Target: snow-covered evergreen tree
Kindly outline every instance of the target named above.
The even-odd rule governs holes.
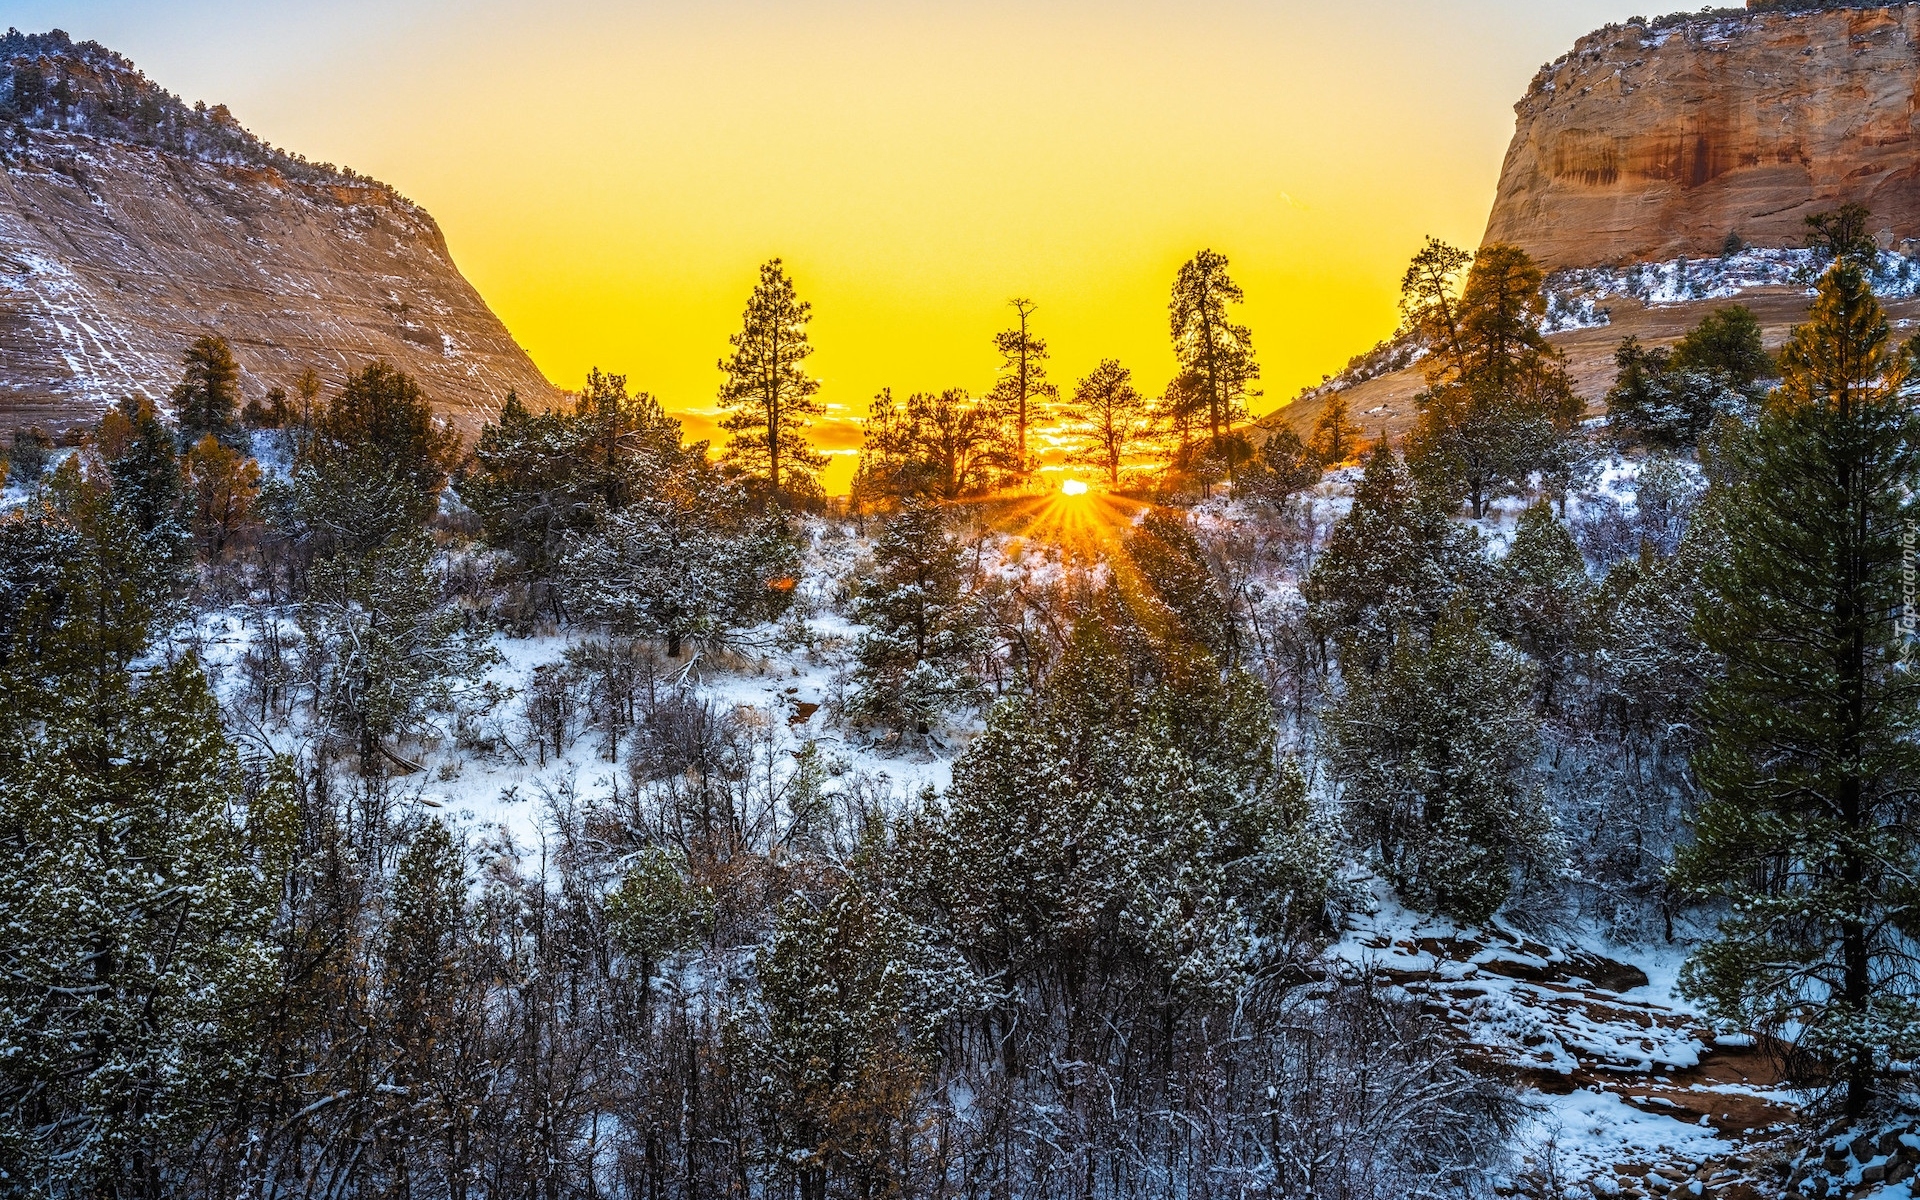
[[[703,467],[659,475],[622,509],[596,507],[592,529],[571,537],[562,567],[568,604],[575,617],[604,626],[616,637],[664,640],[670,657],[680,657],[685,640],[709,641],[780,615],[789,601],[798,569],[798,551],[778,513],[750,516],[744,492]]]
[[[1301,587],[1316,626],[1341,644],[1343,670],[1375,669],[1403,632],[1428,629],[1457,597],[1476,597],[1484,586],[1485,565],[1475,532],[1451,520],[1419,487],[1392,448],[1383,444],[1372,452],[1348,516],[1336,524],[1328,546]]]
[[[948,532],[945,511],[937,505],[910,499],[888,523],[874,546],[872,572],[860,582],[851,610],[852,618],[867,627],[858,641],[849,712],[856,720],[874,722],[908,734],[924,735],[939,714],[971,702],[981,685],[972,672],[972,660],[981,647],[982,636],[967,594],[967,571],[960,542]]]
[[[1593,631],[1591,599],[1594,589],[1583,555],[1567,527],[1545,502],[1533,505],[1521,515],[1511,547],[1492,573],[1493,626],[1500,635],[1534,660],[1538,668],[1537,683],[1542,709],[1554,710],[1562,682],[1578,668],[1580,656],[1592,647]]]
[[[221,728],[219,711],[192,657],[138,680],[128,671],[78,672],[42,686],[0,683],[0,870],[0,1043],[0,1157],[8,1191],[53,1196],[162,1196],[191,1165],[196,1142],[241,1096],[258,1043],[248,1030],[278,977],[270,939],[294,828],[289,783],[277,766],[259,786],[250,786]]]
[[[1920,424],[1906,388],[1912,357],[1891,342],[1887,320],[1859,266],[1844,257],[1825,274],[1810,315],[1781,354],[1784,380],[1752,434],[1734,440],[1725,454],[1727,557],[1709,565],[1697,629],[1726,667],[1701,704],[1706,736],[1693,764],[1709,797],[1697,817],[1695,842],[1677,856],[1673,875],[1681,886],[1731,903],[1715,937],[1692,959],[1684,982],[1722,1017],[1792,1038],[1826,1062],[1852,1116],[1863,1112],[1890,1060],[1920,1053],[1920,994],[1912,917],[1920,844],[1909,811],[1920,772],[1920,690],[1911,669],[1910,594],[1913,497],[1920,486]]]
[[[1516,869],[1545,867],[1552,847],[1552,823],[1533,764],[1539,749],[1538,723],[1530,704],[1534,673],[1519,655],[1487,636],[1471,612],[1457,607],[1441,617],[1429,636],[1408,635],[1398,640],[1378,674],[1350,673],[1343,693],[1324,716],[1331,740],[1330,757],[1356,837],[1376,857],[1383,872],[1412,904],[1477,923],[1492,915],[1508,898]]]

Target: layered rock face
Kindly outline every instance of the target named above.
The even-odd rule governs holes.
[[[1485,237],[1525,247],[1549,269],[1719,255],[1731,234],[1752,245],[1785,247],[1805,244],[1805,216],[1854,200],[1872,208],[1875,230],[1889,248],[1920,236],[1920,3],[1884,7],[1690,18],[1657,30],[1640,24],[1608,27],[1580,40],[1570,54],[1540,72],[1524,98]]]
[[[248,396],[259,396],[312,366],[329,384],[378,357],[414,375],[442,409],[468,430],[495,412],[510,389],[538,405],[556,392],[453,263],[440,230],[424,210],[371,180],[274,150],[244,133],[223,110],[188,110],[106,50],[14,35],[0,114],[5,169],[0,172],[0,427],[38,424],[57,429],[89,420],[129,392],[163,399],[180,373],[180,353],[200,333],[218,333],[231,342]]]

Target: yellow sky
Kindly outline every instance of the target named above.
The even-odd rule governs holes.
[[[435,213],[461,266],[550,378],[574,387],[590,365],[625,373],[704,433],[722,355],[761,260],[779,254],[815,308],[813,369],[836,416],[858,416],[875,390],[988,386],[1009,296],[1032,296],[1062,383],[1115,356],[1155,391],[1170,373],[1165,296],[1178,263],[1203,246],[1230,256],[1265,373],[1263,411],[1334,370],[1392,328],[1397,274],[1424,234],[1478,241],[1519,96],[1537,65],[1625,9],[1595,0],[1355,0],[1345,3],[1052,3],[892,2],[530,3],[135,4],[27,2],[12,23],[106,41],[184,97],[224,103],[271,141],[384,178]],[[850,447],[846,427],[823,439]],[[829,477],[844,487],[849,457]]]

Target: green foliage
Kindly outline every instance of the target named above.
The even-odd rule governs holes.
[[[195,340],[183,356],[184,367],[181,381],[172,389],[171,398],[175,408],[175,418],[188,442],[195,441],[203,434],[230,435],[237,427],[236,419],[239,406],[239,370],[226,339],[217,335],[203,335]]]
[[[461,452],[457,431],[435,419],[427,397],[409,376],[380,361],[350,377],[339,394],[319,408],[297,439],[288,501],[295,530],[308,537],[320,553],[365,554],[422,528],[437,510],[440,494]]]
[[[289,779],[280,765],[258,786],[249,786],[221,729],[218,709],[192,657],[186,657],[138,682],[125,668],[101,675],[79,674],[10,692],[0,723],[0,925],[6,946],[0,984],[0,1148],[10,1185],[44,1195],[154,1195],[203,1133],[238,1099],[258,1045],[250,1030],[277,977],[269,937],[288,860]]]
[[[356,748],[364,771],[385,753],[384,739],[411,731],[427,712],[448,707],[460,687],[477,679],[498,656],[455,607],[443,603],[432,543],[424,533],[401,534],[361,555],[337,555],[314,565],[298,619],[310,643],[332,651],[315,660],[318,709]]]
[[[602,374],[597,368],[591,371],[570,412],[553,408],[536,414],[510,393],[497,421],[484,426],[475,448],[472,467],[459,482],[462,500],[482,518],[488,543],[510,551],[533,578],[547,579],[556,572],[568,537],[591,529],[597,505],[617,510],[638,497],[655,493],[675,473],[704,467],[706,443],[683,445],[680,422],[666,415],[656,400],[646,393],[628,396],[625,376]]]
[[[1722,307],[1707,315],[1674,346],[1671,365],[1677,370],[1721,372],[1735,389],[1745,390],[1773,373],[1774,364],[1764,348],[1759,322],[1750,309],[1738,304]]]
[[[1483,517],[1487,500],[1518,491],[1533,471],[1550,469],[1558,463],[1560,444],[1584,408],[1566,376],[1562,359],[1538,331],[1545,305],[1543,272],[1522,249],[1504,244],[1486,245],[1475,259],[1457,302],[1448,295],[1462,265],[1458,252],[1432,241],[1408,271],[1402,307],[1430,340],[1431,350],[1425,362],[1429,388],[1418,400],[1420,412],[1406,452],[1414,472],[1435,495],[1470,502],[1473,517]]]
[[[1250,478],[1242,481],[1242,489],[1249,495],[1279,506],[1319,483],[1323,474],[1319,458],[1291,427],[1282,427],[1270,435],[1261,445],[1257,462],[1259,470],[1250,472]]]
[[[1349,672],[1377,669],[1392,645],[1409,631],[1419,633],[1431,627],[1452,603],[1477,597],[1484,586],[1485,565],[1477,534],[1455,522],[1419,487],[1393,450],[1384,444],[1375,449],[1355,493],[1351,513],[1335,526],[1328,545],[1301,586],[1315,629],[1341,643],[1343,669]]]
[[[146,649],[153,621],[169,610],[178,593],[178,541],[141,530],[137,503],[128,503],[109,486],[96,460],[72,456],[63,461],[44,492],[23,508],[0,517],[0,579],[0,677],[44,681],[82,674],[102,681],[123,670]]]
[[[1354,833],[1375,855],[1385,875],[1411,904],[1476,923],[1486,920],[1507,900],[1516,868],[1544,868],[1553,849],[1552,823],[1533,764],[1539,752],[1538,723],[1528,703],[1534,672],[1516,653],[1487,636],[1469,610],[1454,608],[1433,627],[1430,637],[1401,637],[1378,673],[1349,673],[1343,694],[1324,716],[1331,740],[1330,765],[1341,782]]]
[[[1141,592],[1135,603],[1136,619],[1147,623],[1159,640],[1190,644],[1205,648],[1222,661],[1228,661],[1235,647],[1236,633],[1231,610],[1198,541],[1185,520],[1174,511],[1158,508],[1149,510],[1126,543],[1127,557],[1140,574]]]
[[[960,543],[948,533],[944,511],[937,506],[910,500],[888,523],[875,545],[872,569],[859,583],[851,618],[867,627],[856,646],[855,690],[847,709],[856,720],[877,723],[909,734],[925,735],[938,715],[973,701],[981,685],[970,668],[982,641],[966,590],[967,572]]]
[[[1850,260],[1865,273],[1871,273],[1876,263],[1878,248],[1870,229],[1871,212],[1865,205],[1850,201],[1838,209],[1814,214],[1806,217],[1807,243],[1823,266],[1842,260]]]
[[[1771,372],[1773,364],[1762,347],[1759,326],[1750,311],[1738,305],[1719,309],[1705,317],[1673,349],[1641,347],[1636,337],[1624,338],[1616,352],[1617,381],[1606,398],[1611,423],[1655,445],[1670,448],[1695,447],[1719,418],[1744,416],[1759,399],[1758,381]]]
[[[577,618],[605,626],[615,637],[665,639],[670,658],[680,656],[683,640],[714,641],[738,629],[780,616],[790,602],[799,566],[799,552],[780,513],[753,514],[744,491],[701,463],[688,463],[683,469],[655,477],[649,490],[618,510],[594,504],[592,528],[569,539],[562,570],[568,602]]]
[[[951,1019],[977,1006],[980,989],[962,961],[898,908],[869,870],[857,864],[855,872],[819,902],[799,896],[782,905],[773,934],[754,956],[760,1004],[750,1019],[744,1041],[755,1072],[752,1097],[774,1165],[798,1183],[801,1200],[824,1200],[831,1177],[843,1177],[845,1195],[901,1195],[914,1166],[910,1159],[916,1113],[927,1104],[922,1088],[938,1064],[939,1037]]]
[[[1705,734],[1693,765],[1708,798],[1698,814],[1694,842],[1676,858],[1672,878],[1683,888],[1730,904],[1717,933],[1692,959],[1682,982],[1720,1018],[1795,1039],[1830,1068],[1857,1115],[1892,1057],[1920,1052],[1920,1009],[1913,985],[1916,834],[1907,813],[1920,766],[1920,693],[1907,660],[1914,643],[1903,574],[1912,570],[1913,495],[1920,484],[1920,423],[1903,393],[1910,359],[1891,344],[1887,322],[1860,267],[1844,256],[1825,274],[1810,316],[1780,356],[1784,380],[1752,433],[1730,440],[1717,465],[1727,513],[1725,558],[1707,563],[1698,634],[1726,666],[1700,705]]]
[[[1537,686],[1542,708],[1554,709],[1560,685],[1574,673],[1583,654],[1593,647],[1591,606],[1594,589],[1583,555],[1567,527],[1545,502],[1533,505],[1521,515],[1510,549],[1491,574],[1493,626],[1502,638],[1528,655],[1538,667]]]
[[[728,377],[719,394],[719,403],[727,412],[720,425],[732,435],[724,454],[727,462],[749,478],[763,480],[774,499],[809,496],[817,492],[816,472],[826,464],[826,457],[812,451],[806,438],[809,419],[825,411],[816,394],[820,382],[806,375],[802,363],[813,351],[805,329],[811,318],[811,305],[799,298],[778,257],[764,264],[745,310],[741,332],[729,337],[734,352],[718,366]]]
[[[1400,304],[1404,329],[1413,334],[1428,347],[1430,354],[1437,353],[1461,362],[1466,353],[1463,345],[1459,294],[1473,259],[1472,254],[1429,235],[1424,246],[1416,254],[1402,278]]]
[[[1264,688],[1243,673],[1221,676],[1209,661],[1185,664],[1158,679],[1140,670],[1113,619],[1090,614],[1076,625],[1064,660],[1039,692],[1001,703],[956,768],[945,820],[934,833],[935,885],[959,943],[979,971],[1016,983],[1040,981],[1061,970],[1070,989],[1097,963],[1133,974],[1160,995],[1194,998],[1228,995],[1260,961],[1262,937],[1274,951],[1319,922],[1330,893],[1332,854],[1314,827],[1301,775],[1292,760],[1279,757]]]
[[[15,428],[7,454],[4,459],[5,467],[4,479],[20,487],[31,487],[39,483],[52,456],[52,440],[45,430],[35,427]]]
[[[620,948],[640,961],[643,977],[667,957],[696,943],[710,927],[713,919],[713,899],[710,890],[697,886],[687,878],[684,857],[661,847],[647,847],[637,855],[622,877],[618,889],[608,898],[606,911],[610,930]]]

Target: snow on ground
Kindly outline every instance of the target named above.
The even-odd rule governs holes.
[[[1799,1097],[1776,1084],[1770,1060],[1745,1037],[1716,1038],[1676,987],[1685,946],[1615,944],[1588,927],[1528,933],[1500,916],[1477,928],[1404,909],[1381,880],[1365,875],[1356,881],[1364,901],[1322,960],[1335,973],[1371,972],[1416,998],[1457,1038],[1464,1054],[1516,1080],[1525,1090],[1529,1114],[1519,1136],[1516,1169],[1578,1185],[1596,1181],[1595,1194],[1613,1196],[1623,1184],[1665,1190],[1704,1171],[1707,1177],[1791,1115]]]
[[[820,747],[835,774],[852,775],[901,797],[950,788],[954,761],[980,727],[979,713],[962,714],[935,729],[927,744],[900,753],[832,720],[859,627],[827,607],[834,583],[846,574],[865,545],[856,539],[824,539],[815,522],[798,591],[799,618],[742,631],[729,649],[692,648],[676,670],[669,664],[666,685],[686,687],[693,695],[765,724],[778,784],[792,774],[795,753],[810,742]],[[578,635],[510,636],[496,632],[487,641],[497,658],[476,686],[501,698],[487,710],[471,715],[499,749],[490,753],[457,746],[451,717],[438,715],[405,747],[422,769],[391,781],[398,801],[443,811],[477,841],[500,840],[525,851],[543,844],[550,796],[604,796],[631,788],[625,743],[618,762],[605,757],[599,736],[584,731],[560,755],[538,749],[522,717],[526,695],[538,669],[564,662],[568,650],[588,640]],[[255,752],[301,754],[315,734],[303,714],[287,724],[262,724],[243,702],[243,660],[274,621],[289,642],[301,636],[291,610],[239,607],[205,612],[174,634],[173,646],[195,650],[245,743]],[[1057,564],[1042,553],[1026,556],[1029,571],[1057,570]]]

